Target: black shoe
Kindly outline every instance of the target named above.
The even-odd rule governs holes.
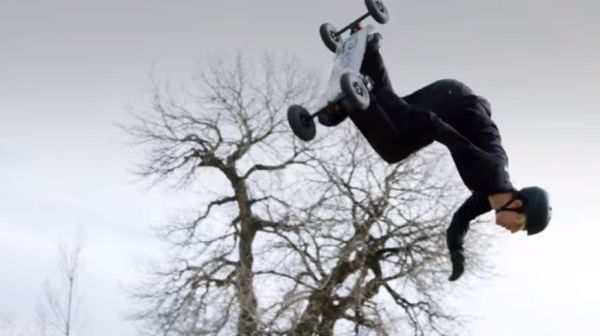
[[[379,33],[368,34],[367,39],[366,52],[372,52],[377,51],[379,50],[381,45],[382,35]]]
[[[336,103],[331,105],[327,108],[325,112],[318,114],[318,119],[321,124],[328,127],[332,127],[337,125],[344,121],[348,117],[348,113],[345,110],[340,104]]]

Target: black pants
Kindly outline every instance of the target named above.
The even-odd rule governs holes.
[[[377,51],[368,51],[362,66],[361,72],[372,78],[375,82],[371,97],[371,103],[367,111],[356,111],[350,114],[351,119],[376,152],[388,163],[401,161],[411,154],[435,141],[441,142],[455,153],[460,151],[472,149],[472,145],[469,141],[443,120],[444,116],[449,116],[465,97],[475,97],[470,88],[457,80],[441,80],[424,87],[405,97],[399,97],[394,93],[381,57]]]

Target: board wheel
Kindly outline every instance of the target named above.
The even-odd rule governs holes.
[[[309,141],[313,139],[316,134],[316,130],[315,123],[313,119],[307,110],[303,107],[299,105],[293,105],[288,108],[287,114],[288,122],[294,134],[304,141]]]
[[[365,110],[369,107],[370,101],[369,91],[361,77],[351,72],[346,72],[341,76],[340,81],[341,89],[347,102],[351,108],[361,110]]]
[[[341,43],[341,38],[337,34],[337,29],[331,24],[327,23],[323,23],[320,27],[319,31],[322,39],[324,43],[331,51],[335,53]]]
[[[365,4],[367,8],[369,13],[377,22],[381,24],[385,24],[389,19],[389,13],[387,9],[382,0],[365,0]]]

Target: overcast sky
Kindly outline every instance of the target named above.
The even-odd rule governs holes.
[[[245,52],[255,56],[265,52],[291,52],[325,78],[333,57],[317,36],[319,24],[328,21],[340,28],[365,11],[362,0],[253,0],[187,1],[130,0],[126,1],[4,0],[0,2],[0,314],[13,316],[22,326],[30,325],[46,278],[54,276],[57,244],[73,240],[81,231],[86,245],[84,270],[86,335],[135,335],[132,326],[122,318],[129,304],[122,287],[135,282],[146,262],[160,257],[158,242],[153,239],[151,228],[165,222],[172,213],[194,199],[159,188],[148,191],[145,184],[135,183],[131,170],[140,155],[123,144],[124,136],[114,124],[128,120],[129,108],[142,105],[150,87],[150,73],[176,82],[186,80],[207,57]],[[474,335],[562,335],[587,334],[597,329],[600,301],[599,227],[597,217],[600,163],[600,3],[596,0],[515,0],[493,1],[469,0],[387,0],[391,21],[376,28],[383,34],[382,51],[398,94],[405,94],[439,78],[459,78],[492,102],[494,118],[501,129],[515,185],[541,184],[552,193],[555,211],[548,231],[534,237],[510,236],[498,229],[500,244],[493,261],[500,276],[491,280],[479,280],[455,285],[469,288],[467,297],[454,303],[460,312],[477,316],[470,327]]]

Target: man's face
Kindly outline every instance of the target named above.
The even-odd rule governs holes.
[[[515,233],[525,229],[526,216],[520,212],[510,211],[500,211],[496,213],[496,224],[508,230],[512,233]],[[517,199],[507,206],[507,209],[518,209],[522,207],[522,201]]]

